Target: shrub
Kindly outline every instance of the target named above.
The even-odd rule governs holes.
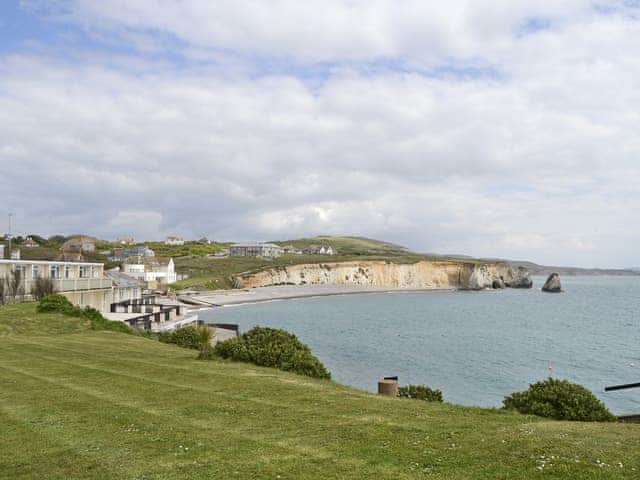
[[[117,321],[111,321],[103,317],[99,311],[91,307],[81,308],[72,304],[67,298],[59,294],[52,294],[44,297],[38,304],[37,309],[37,313],[61,313],[65,315],[86,319],[93,330],[105,330],[131,334],[133,332],[125,323]]]
[[[215,344],[214,353],[223,358],[252,363],[257,365],[275,368],[317,378],[330,379],[330,374],[318,359],[311,353],[310,349],[295,336],[283,330],[260,327],[255,327],[239,337]]]
[[[425,385],[407,385],[398,389],[398,397],[435,402],[443,402],[443,396],[441,390],[431,388]]]
[[[604,404],[600,401],[588,390],[582,386],[568,381],[549,378],[546,380],[531,384],[526,391],[512,393],[503,400],[504,408],[516,410],[522,413],[536,415],[561,420],[586,421],[612,421],[616,419],[607,409]]]
[[[44,297],[39,303],[37,307],[37,312],[42,313],[56,312],[74,316],[81,316],[76,312],[80,310],[79,307],[75,307],[67,298],[59,294],[52,294]]]
[[[198,348],[200,351],[198,358],[201,359],[210,359],[213,355],[213,348],[211,343],[213,338],[214,332],[214,328],[207,326],[200,326],[197,328],[198,340]]]
[[[175,344],[185,348],[200,349],[199,336],[198,329],[193,326],[188,326],[175,329],[175,330],[167,332],[163,332],[159,335],[159,339],[161,342]]]

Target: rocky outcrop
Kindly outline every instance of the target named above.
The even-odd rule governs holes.
[[[275,267],[256,272],[249,272],[232,277],[237,288],[248,288],[279,285],[348,285],[416,289],[443,288],[480,290],[490,288],[502,288],[526,283],[523,278],[528,278],[528,272],[513,269],[511,265],[505,262],[491,262],[483,263],[444,261],[425,261],[411,263],[396,263],[389,261],[340,262],[320,264],[305,264]]]
[[[508,286],[511,288],[524,288],[528,289],[533,287],[533,282],[530,276],[530,272],[524,267],[520,266],[513,270],[513,279]]]
[[[552,273],[548,278],[542,288],[542,291],[552,293],[558,293],[562,291],[561,287],[560,276],[556,273]]]

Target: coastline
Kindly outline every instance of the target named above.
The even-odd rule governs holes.
[[[178,295],[182,300],[197,302],[203,307],[225,307],[246,305],[250,304],[318,297],[371,294],[404,293],[452,292],[458,290],[453,288],[426,288],[416,289],[396,287],[371,287],[340,285],[284,285],[280,286],[261,287],[248,289],[195,292],[189,292]]]

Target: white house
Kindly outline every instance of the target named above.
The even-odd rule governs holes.
[[[172,258],[164,257],[131,257],[124,265],[124,273],[132,277],[145,282],[152,288],[159,284],[170,284],[177,282],[177,276],[175,270],[175,266]]]
[[[103,264],[99,263],[29,260],[0,259],[0,280],[9,279],[15,272],[19,272],[20,282],[19,288],[21,292],[16,292],[14,301],[31,300],[31,290],[37,278],[48,278],[52,280],[55,292],[66,296],[72,303],[82,307],[89,306],[102,311],[107,311],[113,301],[112,280],[103,275]]]
[[[63,252],[77,251],[94,252],[96,248],[95,247],[95,239],[88,237],[80,236],[82,237],[75,237],[68,240],[63,244],[61,248]]]
[[[261,243],[258,242],[254,243],[241,243],[235,244],[230,247],[230,256],[235,257],[253,257],[274,258],[279,256],[284,252],[283,248],[278,245],[267,243]]]
[[[171,236],[167,236],[165,239],[165,245],[180,246],[185,244],[185,240],[181,237]]]

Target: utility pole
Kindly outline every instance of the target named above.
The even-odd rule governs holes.
[[[8,234],[8,250],[9,258],[11,258],[12,246],[12,219],[13,213],[9,213],[8,216],[9,231]]]

